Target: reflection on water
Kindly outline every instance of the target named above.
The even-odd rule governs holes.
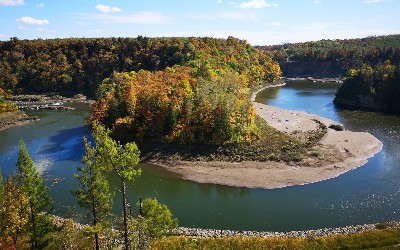
[[[307,185],[271,190],[236,188],[210,184],[199,184],[179,179],[178,175],[167,172],[163,169],[149,164],[139,164],[144,173],[128,189],[128,200],[133,209],[140,197],[155,197],[170,207],[175,216],[179,217],[180,225],[206,228],[252,230],[276,230],[280,231],[310,229],[395,220],[400,220],[399,190],[400,164],[400,118],[369,112],[338,110],[332,103],[338,84],[309,83],[291,83],[284,87],[272,88],[261,92],[257,97],[257,101],[293,110],[301,110],[322,115],[341,123],[349,130],[370,132],[383,142],[383,150],[374,157],[364,166],[333,179]],[[74,215],[84,221],[86,216],[78,207],[70,191],[79,185],[73,176],[84,153],[83,136],[89,136],[89,130],[84,121],[88,113],[88,106],[78,105],[76,111],[30,111],[34,115],[42,117],[39,122],[8,129],[0,132],[0,165],[5,176],[14,173],[18,150],[18,139],[24,139],[29,152],[45,179],[55,203],[56,213],[65,216]],[[118,215],[121,210],[121,200],[117,188],[119,183],[115,176],[110,176],[116,197],[114,204],[114,210]]]

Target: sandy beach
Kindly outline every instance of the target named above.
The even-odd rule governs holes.
[[[239,187],[271,189],[297,185],[303,185],[336,177],[348,171],[352,170],[365,164],[367,160],[382,149],[382,143],[371,134],[363,132],[337,131],[328,127],[339,124],[321,116],[300,111],[291,111],[254,102],[257,92],[253,93],[251,98],[258,115],[276,129],[293,136],[300,136],[317,129],[319,124],[315,121],[319,121],[329,128],[327,132],[317,145],[309,150],[313,152],[314,157],[306,157],[300,162],[293,163],[269,161],[263,162],[244,161],[240,162],[200,162],[178,161],[152,161],[152,163],[165,167],[169,171],[179,174],[183,179],[201,183],[211,183]]]

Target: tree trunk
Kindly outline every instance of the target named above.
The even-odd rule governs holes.
[[[32,223],[32,229],[31,248],[33,249],[37,249],[36,228],[35,214],[32,202],[30,200],[30,208]]]
[[[93,225],[96,226],[97,222],[97,217],[95,203],[95,198],[96,197],[92,196],[92,205],[93,221]],[[96,230],[95,235],[95,249],[98,250],[99,250],[99,240],[98,233]]]
[[[125,250],[129,250],[129,242],[128,238],[127,223],[127,208],[126,203],[127,205],[126,198],[126,190],[125,181],[122,181],[122,189],[123,207],[124,231],[124,240]]]

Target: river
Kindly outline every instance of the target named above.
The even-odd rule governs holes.
[[[384,143],[383,149],[365,165],[336,178],[312,184],[272,190],[237,188],[208,184],[201,184],[180,180],[178,176],[167,172],[161,168],[147,164],[140,165],[143,170],[143,175],[128,187],[128,200],[134,209],[139,197],[156,197],[161,202],[167,204],[175,216],[179,218],[180,226],[222,229],[284,231],[323,228],[395,220],[400,220],[400,181],[400,118],[371,112],[337,110],[332,102],[335,93],[339,85],[335,83],[289,82],[286,86],[267,89],[258,94],[256,101],[287,109],[300,110],[321,115],[341,123],[349,130],[370,132]],[[28,111],[33,115],[39,116],[41,121],[0,131],[0,164],[4,176],[12,174],[15,170],[19,139],[23,139],[37,167],[44,177],[55,203],[55,213],[66,217],[83,218],[82,213],[70,191],[77,187],[77,182],[73,176],[84,152],[82,137],[89,136],[89,130],[84,121],[90,110],[86,104],[75,104],[76,111]],[[120,197],[116,197],[114,204],[114,212],[121,213]],[[111,182],[117,185],[117,179],[111,177]]]

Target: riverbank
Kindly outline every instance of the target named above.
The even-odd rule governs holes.
[[[37,117],[31,117],[25,114],[23,111],[17,110],[18,111],[4,112],[0,113],[0,131],[16,126],[18,126],[39,120],[39,118]]]
[[[369,224],[359,225],[354,225],[342,227],[332,228],[326,228],[310,230],[292,231],[283,232],[263,231],[255,231],[233,230],[204,229],[199,228],[195,228],[179,227],[177,231],[177,235],[185,236],[203,238],[212,238],[235,237],[319,237],[337,235],[344,235],[367,232],[375,230],[390,229],[400,229],[400,221],[392,221],[390,222]]]
[[[219,161],[205,161],[154,160],[150,163],[162,166],[169,171],[179,174],[183,179],[201,183],[209,183],[239,187],[271,189],[311,183],[333,178],[365,164],[369,158],[381,150],[383,144],[369,133],[341,130],[341,125],[329,119],[313,114],[309,114],[305,112],[285,110],[255,102],[256,91],[251,98],[258,115],[274,128],[289,135],[299,138],[318,130],[320,123],[327,127],[327,132],[315,146],[308,149],[305,158],[299,162],[268,161],[264,162],[250,161],[233,162]]]

